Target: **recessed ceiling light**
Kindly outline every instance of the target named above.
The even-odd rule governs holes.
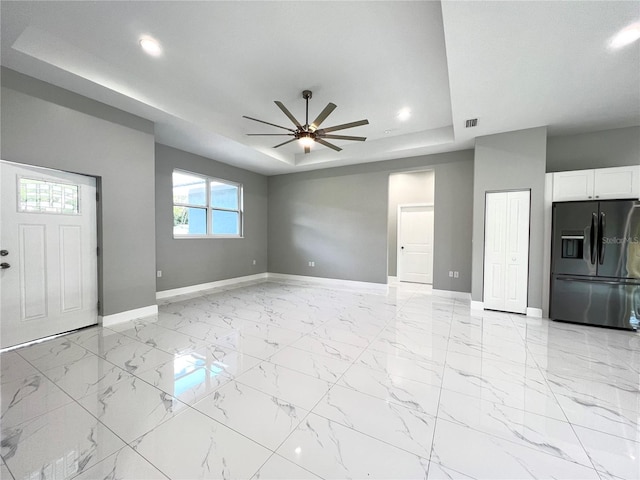
[[[162,55],[162,49],[160,43],[155,39],[149,36],[144,36],[140,38],[139,43],[143,50],[150,55],[156,57]]]
[[[399,120],[404,121],[408,119],[411,115],[411,112],[409,108],[403,108],[398,112],[397,117]]]
[[[610,48],[617,49],[621,48],[632,43],[640,38],[640,22],[637,22],[624,28],[620,31],[610,40],[609,44]]]

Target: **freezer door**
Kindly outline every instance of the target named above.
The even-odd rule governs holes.
[[[595,248],[597,237],[598,202],[563,202],[553,204],[552,274],[563,274],[595,276],[597,272],[597,252]]]
[[[640,319],[640,282],[630,281],[624,281],[620,282],[595,278],[563,276],[553,275],[552,280],[552,290],[550,310],[550,317],[556,320],[588,324],[636,330]]]
[[[633,278],[640,279],[640,201],[626,200],[600,201],[599,225],[598,262],[597,276],[623,278]]]

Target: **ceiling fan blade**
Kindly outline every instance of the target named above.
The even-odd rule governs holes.
[[[295,132],[295,130],[285,127],[268,122],[264,121],[254,118],[246,116],[243,116],[243,118],[245,118],[258,122],[273,126],[279,128],[287,130],[293,132]]]
[[[310,147],[308,146],[304,146],[304,153],[306,154],[310,153]]]
[[[317,130],[320,125],[332,112],[337,106],[330,102],[318,116],[310,125],[310,128],[312,131]]]
[[[330,135],[318,135],[322,138],[333,139],[344,140],[361,141],[365,141],[367,137],[354,136],[334,135],[328,134]]]
[[[277,148],[292,142],[296,141],[296,138],[293,138],[293,139],[286,141],[273,147],[273,148]]]
[[[336,151],[340,151],[342,150],[341,148],[334,145],[321,139],[321,138],[316,137],[315,140],[317,142]]]
[[[359,121],[348,123],[330,127],[325,128],[317,131],[319,134],[323,134],[334,131],[351,128],[355,127],[369,124],[368,120],[364,119]]]
[[[279,101],[274,102],[282,111],[297,127],[302,128],[302,126],[298,121],[284,105],[283,103]]]
[[[252,134],[250,133],[245,135],[250,136],[291,136],[295,135],[293,133],[283,134],[267,134],[263,133],[257,134]]]

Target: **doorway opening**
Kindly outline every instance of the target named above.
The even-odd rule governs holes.
[[[424,170],[390,174],[389,179],[388,218],[388,274],[390,282],[401,281],[431,285],[433,281],[433,242],[435,206],[434,202],[435,174],[434,170]]]

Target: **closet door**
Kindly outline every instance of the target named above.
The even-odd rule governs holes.
[[[529,229],[530,191],[491,192],[486,194],[485,223],[484,293],[484,308],[519,313],[526,313],[527,303],[528,277]]]

